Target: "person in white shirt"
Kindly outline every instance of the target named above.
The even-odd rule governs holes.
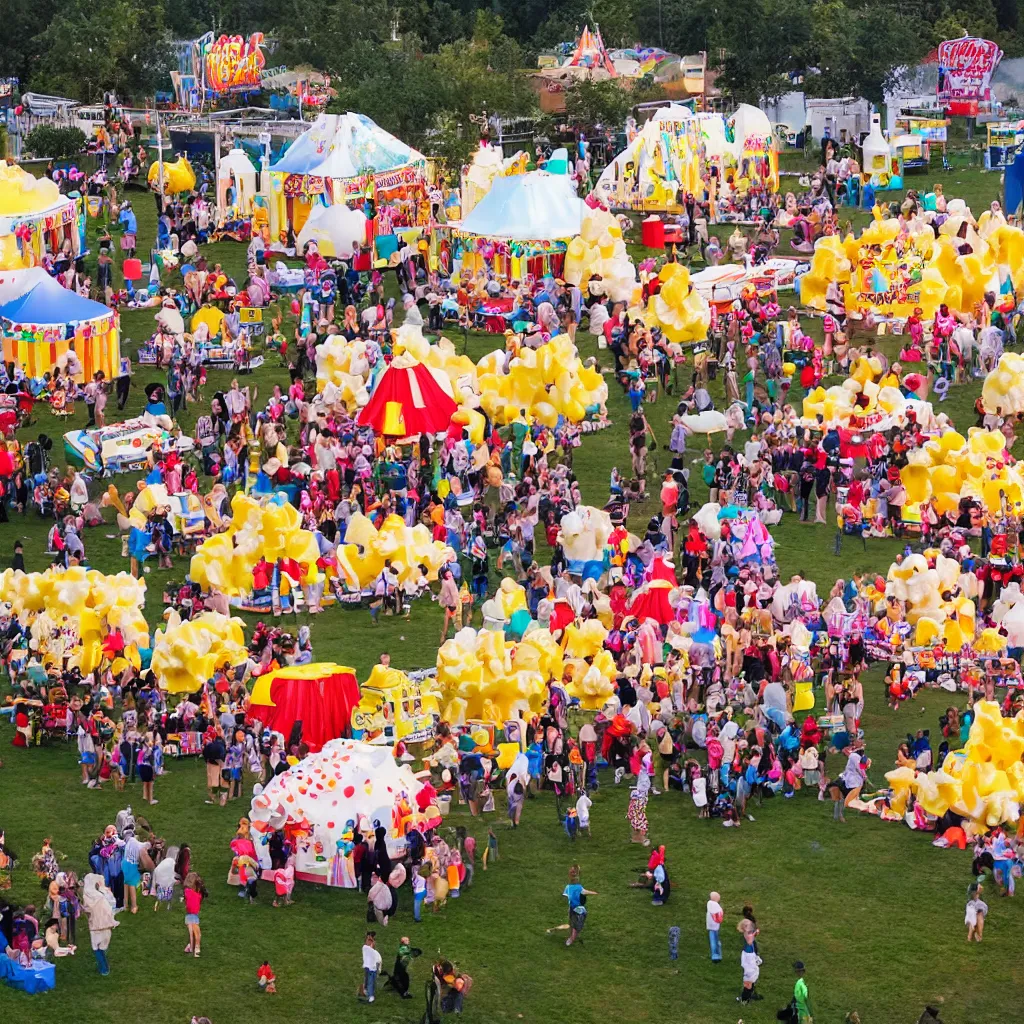
[[[578,827],[579,831],[587,830],[588,837],[590,834],[590,820],[589,815],[592,802],[586,792],[582,792],[576,803],[576,808]]]
[[[706,928],[708,932],[711,958],[712,962],[720,962],[722,958],[722,951],[720,937],[720,928],[724,917],[724,913],[720,903],[721,898],[719,893],[712,891],[706,905]]]
[[[382,964],[382,957],[375,945],[375,932],[369,930],[366,934],[364,944],[362,948],[362,955],[364,974],[364,981],[360,995],[361,999],[365,994],[365,1001],[372,1004],[375,999],[376,980]]]

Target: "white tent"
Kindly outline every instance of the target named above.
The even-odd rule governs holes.
[[[514,241],[572,239],[580,233],[585,204],[576,194],[568,176],[535,171],[520,175],[496,178],[489,190],[459,225],[459,230],[465,234],[497,238]]]
[[[307,241],[315,241],[321,255],[325,258],[349,259],[366,242],[367,218],[361,210],[354,210],[343,204],[328,206],[317,204],[313,208],[307,220],[296,238],[297,251],[301,253]]]
[[[247,216],[251,211],[253,201],[257,193],[257,183],[256,170],[247,154],[241,148],[235,148],[223,157],[219,162],[217,185],[217,208],[222,214],[232,207],[239,216]],[[229,200],[229,190],[234,194]]]

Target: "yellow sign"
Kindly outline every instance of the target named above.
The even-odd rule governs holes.
[[[256,307],[239,307],[239,320],[241,324],[259,323],[263,323],[263,312],[262,308]]]

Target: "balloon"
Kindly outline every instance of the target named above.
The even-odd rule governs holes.
[[[297,299],[293,298],[290,305],[291,310],[292,314],[298,316],[300,312],[300,305]]]

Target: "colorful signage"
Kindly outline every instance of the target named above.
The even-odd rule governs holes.
[[[223,35],[205,45],[203,55],[203,80],[206,89],[214,93],[224,93],[236,91],[252,91],[261,89],[261,78],[266,61],[262,48],[264,44],[264,33],[257,32],[248,37]]]
[[[945,118],[931,118],[907,116],[896,118],[897,129],[906,133],[920,136],[929,143],[946,143],[948,123]]]
[[[974,37],[964,37],[960,39],[943,41],[938,48],[938,76],[937,97],[950,114],[962,116],[975,116],[979,111],[979,105],[991,102],[991,78],[1003,55],[997,43]]]

